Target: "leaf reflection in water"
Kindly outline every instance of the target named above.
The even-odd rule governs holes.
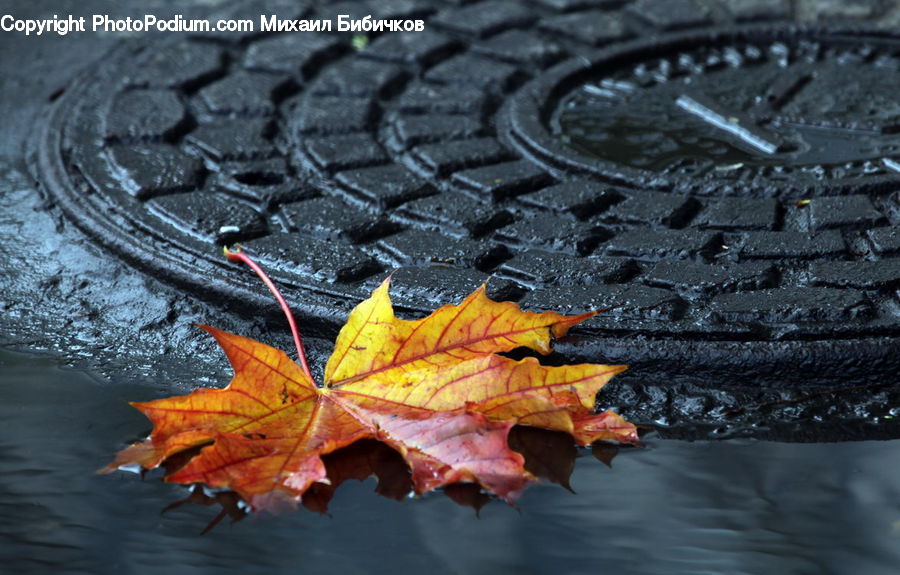
[[[329,505],[338,487],[349,480],[364,481],[370,477],[377,478],[375,493],[398,502],[407,499],[414,492],[409,468],[400,454],[381,442],[367,439],[356,442],[323,457],[330,483],[316,483],[303,495],[302,504],[307,510],[327,515]],[[510,447],[524,456],[526,470],[542,480],[559,485],[574,493],[569,482],[577,458],[586,452],[575,445],[570,434],[517,425],[511,429],[508,440]],[[226,490],[212,490],[201,485],[192,485],[188,496],[167,506],[162,513],[190,504],[221,507],[220,512],[202,529],[202,534],[209,532],[228,516],[233,524],[249,515],[249,507],[236,493]],[[457,482],[440,491],[456,504],[474,509],[476,514],[494,498],[475,484]],[[619,451],[619,446],[605,443],[595,443],[591,449],[591,454],[608,467]],[[164,477],[177,471],[203,447],[178,453],[163,464]]]

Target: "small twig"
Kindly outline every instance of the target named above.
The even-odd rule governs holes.
[[[301,367],[311,381],[313,377],[309,368],[301,336],[297,327],[295,319],[287,303],[274,283],[262,269],[262,268],[236,245],[235,250],[231,250],[226,246],[223,251],[228,260],[232,262],[241,262],[245,264],[253,270],[263,282],[273,295],[287,318],[298,354],[298,359]]]

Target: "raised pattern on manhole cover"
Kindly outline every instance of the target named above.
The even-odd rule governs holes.
[[[393,269],[396,303],[413,312],[456,300],[487,279],[495,296],[520,301],[526,308],[571,311],[611,308],[585,327],[593,336],[561,345],[569,356],[636,363],[648,372],[707,379],[762,377],[785,383],[845,369],[860,377],[896,369],[900,328],[900,193],[895,179],[897,39],[887,33],[810,30],[783,23],[723,27],[742,13],[729,3],[683,22],[664,11],[622,3],[548,2],[526,9],[514,2],[486,1],[459,7],[399,1],[378,3],[378,17],[428,17],[424,33],[385,33],[356,51],[350,34],[306,33],[171,37],[116,52],[66,90],[37,139],[36,173],[48,193],[82,228],[130,262],[200,292],[264,299],[256,284],[224,263],[217,245],[240,241],[273,271],[304,315],[334,324]],[[289,17],[336,18],[335,7],[289,7]],[[277,11],[278,7],[250,3],[247,13]],[[188,66],[168,66],[173,54]],[[715,25],[700,32],[681,29]]]

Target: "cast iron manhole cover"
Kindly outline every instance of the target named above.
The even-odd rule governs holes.
[[[171,35],[119,50],[68,88],[37,138],[36,173],[48,193],[80,226],[124,259],[198,292],[262,299],[257,284],[225,263],[217,245],[240,241],[280,279],[305,315],[335,323],[393,269],[395,302],[412,313],[452,302],[486,280],[496,296],[519,301],[526,308],[571,311],[610,307],[562,350],[571,357],[637,363],[644,377],[686,378],[718,385],[747,380],[786,383],[877,377],[900,369],[900,231],[900,38],[884,31],[797,27],[779,2],[598,2],[548,0],[535,7],[501,0],[458,6],[400,0],[337,8],[289,5],[282,17],[335,18],[338,13],[427,19],[424,33],[382,33],[360,50],[359,38],[337,33]],[[241,5],[249,18],[281,10],[270,3]],[[738,23],[746,16],[766,23]]]

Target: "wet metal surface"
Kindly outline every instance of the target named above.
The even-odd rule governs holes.
[[[867,384],[900,371],[900,262],[897,154],[897,39],[890,28],[894,13],[882,6],[859,12],[853,24],[828,1],[788,12],[769,2],[751,9],[742,2],[683,2],[669,10],[666,2],[545,2],[529,7],[487,0],[456,7],[428,1],[379,3],[375,16],[426,19],[424,33],[382,35],[362,44],[347,33],[209,35],[189,33],[123,43],[68,84],[31,140],[30,167],[48,202],[115,257],[195,296],[216,302],[236,301],[260,311],[270,302],[250,277],[238,275],[220,256],[219,245],[240,241],[284,284],[310,330],[330,338],[354,303],[394,270],[395,303],[415,315],[460,298],[486,280],[494,297],[519,301],[525,308],[570,311],[610,308],[587,324],[573,354],[588,360],[630,364],[647,379],[690,378],[699,385],[834,385],[839,378]],[[284,17],[335,18],[333,6],[245,2],[234,9],[253,14],[268,10]]]

